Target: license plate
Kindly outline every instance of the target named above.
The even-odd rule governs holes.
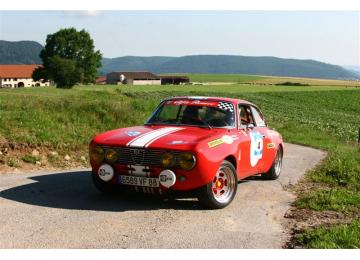
[[[151,187],[159,187],[159,182],[158,178],[148,178],[144,177],[130,176],[120,175],[119,177],[119,181],[121,184],[128,185],[138,186]]]

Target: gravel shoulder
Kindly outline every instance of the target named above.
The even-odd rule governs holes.
[[[57,172],[20,173],[0,174],[0,248],[281,248],[290,236],[284,216],[291,204],[295,200],[295,196],[285,189],[286,186],[296,184],[306,171],[310,170],[326,156],[325,152],[307,147],[286,143],[282,176],[276,181],[264,181],[256,176],[240,182],[237,195],[230,206],[221,210],[205,210],[198,205],[197,201],[188,199],[169,201],[151,197],[125,195],[121,197],[110,197],[98,193],[93,186],[90,178],[89,169]]]

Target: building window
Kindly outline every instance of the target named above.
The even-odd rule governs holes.
[[[14,81],[17,81],[17,78],[13,78]]]

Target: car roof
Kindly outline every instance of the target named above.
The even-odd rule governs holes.
[[[185,99],[198,100],[218,101],[229,102],[235,104],[247,104],[256,106],[256,105],[248,101],[240,99],[229,98],[225,97],[217,97],[199,96],[177,96],[175,97],[171,97],[164,99],[167,100],[181,100]]]

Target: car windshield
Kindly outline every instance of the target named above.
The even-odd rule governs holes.
[[[235,122],[234,107],[231,103],[219,101],[193,100],[169,100],[162,103],[159,107],[147,122],[146,124],[160,124],[183,125],[192,125],[204,127],[235,127]]]

